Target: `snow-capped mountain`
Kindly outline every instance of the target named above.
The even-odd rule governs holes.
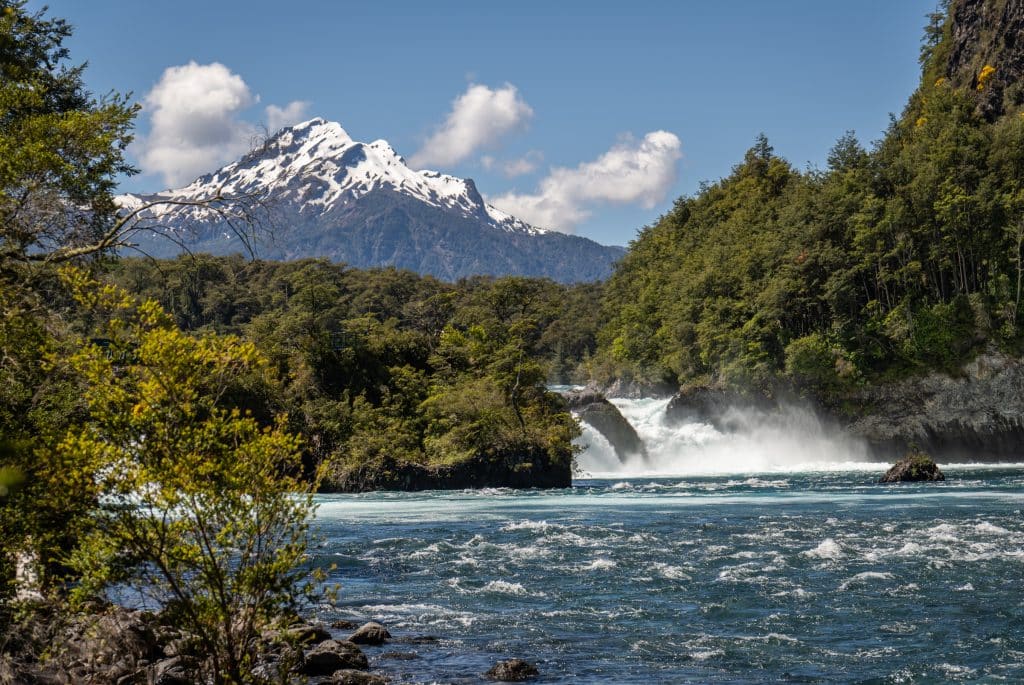
[[[430,171],[415,171],[382,139],[368,144],[354,141],[339,124],[317,118],[280,131],[253,152],[213,173],[202,176],[184,188],[148,195],[120,195],[120,206],[129,211],[154,202],[163,202],[144,211],[145,223],[156,227],[167,236],[139,233],[140,248],[153,256],[170,256],[185,250],[223,254],[247,251],[239,232],[244,233],[245,218],[258,221],[256,255],[269,259],[324,257],[358,267],[394,265],[449,280],[476,274],[547,276],[562,282],[587,281],[606,277],[624,249],[603,246],[587,239],[534,227],[487,204],[472,181]],[[193,203],[219,197],[245,199],[223,205],[221,213]]]

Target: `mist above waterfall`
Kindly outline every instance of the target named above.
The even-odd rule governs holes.
[[[637,399],[609,398],[635,429],[647,448],[647,459],[635,458],[620,461],[608,440],[583,422],[583,434],[577,441],[583,448],[576,461],[583,477],[612,477],[633,476],[646,477],[834,470],[878,470],[878,464],[870,461],[869,450],[863,442],[826,425],[811,409],[792,405],[783,405],[770,411],[752,408],[730,408],[716,422],[722,429],[698,420],[669,421],[665,414],[670,399]]]

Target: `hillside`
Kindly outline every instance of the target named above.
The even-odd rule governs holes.
[[[772,394],[781,384],[835,405],[863,386],[935,371],[954,371],[985,347],[1020,351],[1024,270],[1024,120],[1020,115],[1020,65],[1024,64],[1024,44],[1019,40],[1023,3],[959,0],[926,29],[921,84],[880,141],[866,150],[850,132],[829,151],[827,170],[802,172],[775,154],[767,139],[761,137],[727,178],[705,185],[696,196],[680,198],[670,212],[640,234],[608,283],[598,376],[741,387]]]

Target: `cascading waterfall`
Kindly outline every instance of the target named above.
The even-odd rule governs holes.
[[[726,433],[707,423],[696,421],[670,422],[665,413],[670,399],[637,399],[609,398],[642,439],[648,452],[648,459],[636,458],[621,462],[607,439],[583,422],[583,434],[577,441],[584,449],[576,458],[581,477],[616,478],[625,476],[646,477],[808,471],[864,470],[877,471],[880,464],[870,461],[867,446],[862,442],[831,430],[811,411],[796,406],[783,407],[771,413],[754,410],[730,410],[722,419],[730,428]]]

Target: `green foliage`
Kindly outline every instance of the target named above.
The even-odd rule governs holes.
[[[585,360],[596,348],[600,286],[566,287],[542,279],[476,277],[453,285],[393,269],[357,271],[316,259],[280,264],[201,256],[158,263],[126,260],[111,265],[110,279],[137,293],[159,299],[181,328],[239,334],[255,343],[284,381],[279,392],[247,392],[255,412],[287,411],[290,428],[304,436],[307,470],[323,465],[327,488],[347,470],[383,459],[437,466],[471,458],[525,459],[529,454],[545,453],[556,460],[571,459],[575,422],[560,402],[544,389],[549,380],[579,379]]]
[[[14,559],[25,554],[40,560],[40,580],[44,586],[59,586],[64,573],[55,559],[79,531],[87,501],[67,489],[47,487],[42,474],[50,465],[53,438],[79,418],[76,379],[43,369],[46,355],[66,353],[67,301],[46,272],[33,267],[32,262],[64,259],[101,250],[117,224],[112,194],[117,174],[132,172],[123,157],[135,109],[117,94],[96,100],[85,90],[82,79],[83,66],[67,66],[68,51],[63,44],[71,32],[66,21],[45,17],[45,11],[31,13],[22,0],[0,0],[0,440],[9,448],[0,453],[0,467],[20,473],[21,487],[0,499],[0,601],[12,591]]]
[[[790,342],[785,349],[785,373],[799,386],[807,386],[820,389],[835,389],[842,383],[837,370],[837,358],[836,351],[819,333],[815,332]]]
[[[133,353],[130,363],[119,365],[97,346],[85,344],[71,357],[54,361],[82,377],[89,418],[70,431],[58,446],[51,484],[68,488],[95,503],[90,529],[68,556],[67,564],[79,575],[74,595],[89,599],[116,581],[132,584],[168,609],[170,618],[196,636],[210,661],[210,674],[215,682],[248,683],[262,628],[297,606],[297,590],[306,576],[307,523],[313,510],[308,483],[302,481],[299,443],[286,429],[283,415],[268,427],[227,401],[232,386],[269,373],[269,366],[253,344],[231,336],[204,335],[193,337],[177,329],[155,301],[136,302],[120,289],[96,283],[77,270],[63,273],[81,303],[104,322],[96,332]]]
[[[933,458],[923,452],[918,451],[909,453],[904,459],[909,461],[909,473],[911,480],[918,479],[922,479],[933,473],[936,469],[937,465]]]
[[[902,114],[869,152],[849,133],[841,137],[828,156],[828,170],[798,172],[776,156],[762,135],[728,177],[703,187],[695,197],[680,199],[669,213],[642,232],[606,286],[598,366],[619,375],[666,377],[681,383],[714,382],[771,391],[778,382],[789,382],[825,399],[856,383],[934,369],[954,370],[984,343],[1018,351],[1022,343],[1020,302],[1024,287],[1024,120],[1017,113],[989,123],[978,114],[975,94],[939,78],[949,43],[950,25],[946,12],[932,16],[922,56],[924,80]]]
[[[70,26],[64,21],[26,12],[24,0],[0,0],[0,195],[0,257],[1,261],[70,256],[99,249],[115,223],[112,193],[116,175],[133,171],[124,160],[124,150],[131,140],[130,129],[136,108],[115,93],[97,101],[85,89],[82,82],[83,67],[66,67],[68,52],[62,43],[70,36]]]

